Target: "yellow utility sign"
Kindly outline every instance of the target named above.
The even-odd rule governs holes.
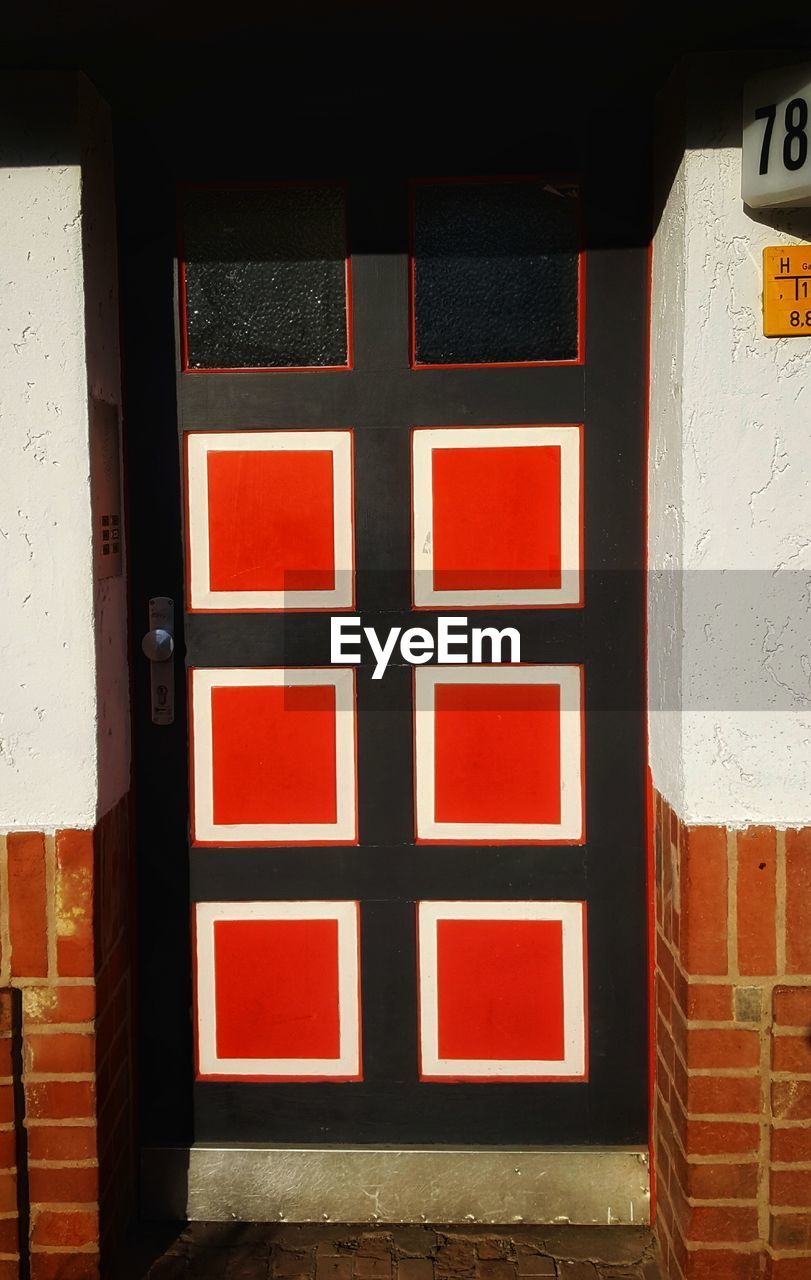
[[[811,245],[766,247],[763,252],[764,283],[763,290],[764,320],[764,334],[769,337],[811,335]]]

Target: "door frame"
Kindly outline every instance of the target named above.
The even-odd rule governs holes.
[[[171,1115],[159,1105],[142,1143],[142,1197],[150,1216],[169,1218],[324,1220],[318,1188],[341,1186],[344,1197],[332,1220],[379,1221],[510,1221],[604,1223],[647,1223],[650,1219],[650,1150],[645,1144],[611,1147],[434,1148],[357,1146],[350,1149],[282,1144],[264,1146],[196,1144],[191,1140],[191,1111]],[[126,244],[137,223],[137,210],[128,217],[123,239],[124,350],[135,376],[126,379],[128,420],[176,433],[174,415],[177,372],[172,364],[154,372],[150,387],[139,383],[137,375],[146,332],[153,352],[160,341],[173,357],[179,335],[174,279],[161,278],[158,259],[167,252],[164,229]],[[146,628],[140,601],[155,589],[154,565],[165,564],[173,581],[183,581],[180,501],[181,483],[179,458],[174,485],[177,512],[159,505],[133,522],[133,633],[138,639]],[[156,744],[135,741],[135,765],[156,748],[164,759],[185,748],[186,711],[184,682],[178,678],[176,722]],[[130,429],[128,446],[130,483],[136,489],[134,506],[147,507],[142,479],[149,474],[149,440]],[[188,963],[190,940],[180,928],[175,933],[170,954]],[[135,661],[134,697],[145,698],[146,665]],[[165,904],[166,919],[184,919],[176,889]],[[364,1189],[372,1183],[385,1193],[384,1211],[377,1210]],[[181,597],[178,592],[179,648],[183,646]],[[485,1187],[492,1210],[478,1210]],[[643,448],[647,460],[647,380]],[[491,1191],[496,1187],[504,1192],[493,1206]],[[171,1062],[168,1069],[176,1075],[182,1064]],[[185,849],[186,833],[175,829]],[[133,170],[124,185],[132,191]],[[154,314],[154,300],[160,300],[159,317]],[[157,383],[162,394],[149,396]]]

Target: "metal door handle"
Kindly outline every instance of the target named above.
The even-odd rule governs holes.
[[[162,628],[157,628],[145,633],[142,642],[142,651],[151,662],[169,661],[174,651],[174,640],[171,632]]]
[[[151,717],[154,724],[169,725],[174,721],[174,601],[168,597],[155,597],[149,600],[149,629],[142,639],[142,651],[150,663]]]

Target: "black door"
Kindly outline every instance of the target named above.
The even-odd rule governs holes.
[[[339,94],[270,142],[256,97],[238,145],[206,135],[175,160],[167,146],[146,193],[140,163],[153,140],[128,129],[121,134],[121,207],[135,636],[146,630],[149,597],[173,596],[178,614],[176,710],[171,727],[151,723],[147,663],[136,666],[143,1139],[148,1143],[632,1144],[647,1139],[643,590],[644,431],[647,265],[644,175],[625,173],[620,196],[615,161],[588,139],[589,101],[562,112],[526,110],[533,97],[511,85],[508,68],[484,103],[461,83],[456,104],[434,95],[418,111],[393,109],[386,89],[358,100]],[[454,642],[446,662],[424,657],[448,617],[520,636],[520,658],[505,634],[499,658],[489,637]],[[369,643],[351,641],[356,618],[384,641],[391,628],[424,628],[405,657],[398,646],[380,679]],[[344,622],[344,657],[332,662],[331,639]]]

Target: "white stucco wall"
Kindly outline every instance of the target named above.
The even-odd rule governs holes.
[[[103,284],[104,262],[115,264],[111,187],[104,114],[90,87],[75,79],[60,78],[53,96],[54,111],[60,112],[59,133],[65,134],[64,112],[70,113],[75,137],[74,160],[42,163],[42,139],[32,130],[32,163],[19,150],[0,172],[0,574],[3,589],[0,613],[0,830],[90,826],[127,788],[129,778],[125,600],[123,578],[94,586],[89,475],[89,394],[119,401],[115,274]],[[82,241],[89,219],[98,222],[97,248]],[[89,271],[88,257],[98,252],[100,270]],[[106,735],[112,748],[99,752]]]
[[[654,241],[651,409],[649,642],[651,763],[654,783],[687,823],[798,825],[811,822],[811,338],[766,339],[761,329],[762,247],[811,239],[811,216],[807,210],[755,219],[740,201],[740,77],[709,77],[699,71],[685,80],[684,152],[663,211]]]
[[[804,824],[811,813],[811,339],[765,339],[761,322],[761,247],[811,239],[811,213],[753,216],[740,204],[740,76],[707,75],[706,65],[685,78],[682,151],[655,236],[652,335],[649,634],[651,763],[654,783],[687,822]],[[93,91],[78,79],[61,88],[76,144],[69,159],[16,156],[0,173],[0,580],[0,829],[91,825],[129,786],[129,740],[124,579],[93,584],[89,479],[88,406],[91,394],[118,403],[117,299],[109,121]]]

